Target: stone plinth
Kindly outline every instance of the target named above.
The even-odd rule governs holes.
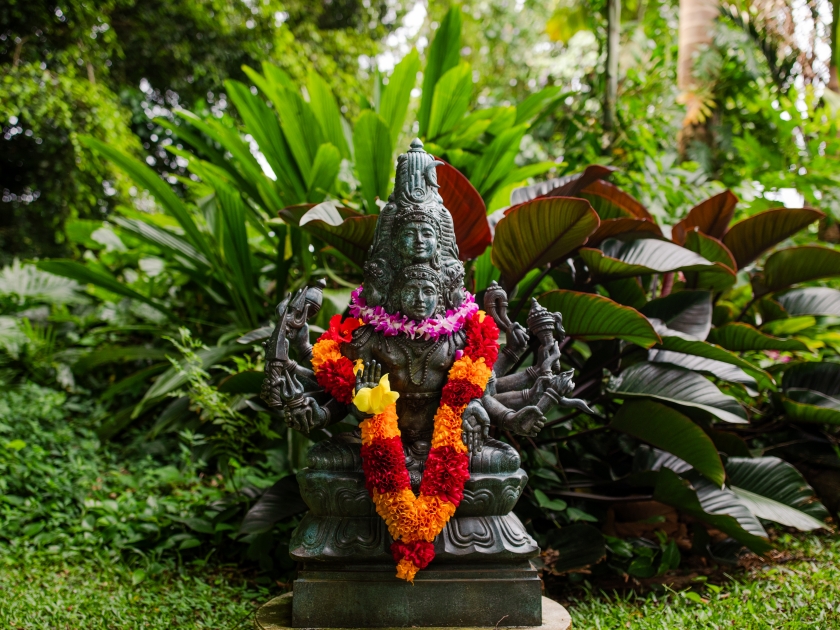
[[[287,593],[268,602],[257,611],[255,619],[255,630],[292,630],[292,613],[293,593]],[[542,610],[541,625],[526,627],[521,630],[570,630],[572,626],[571,618],[566,610],[559,604],[543,596],[542,601]],[[495,624],[491,626],[462,627],[458,630],[488,630],[495,627]],[[451,630],[451,626],[427,627],[426,630]],[[361,630],[360,626],[355,626],[356,630]],[[322,628],[317,630],[329,630],[329,628]],[[371,608],[376,604],[370,603]]]

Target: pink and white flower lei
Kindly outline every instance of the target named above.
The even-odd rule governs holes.
[[[381,332],[386,336],[396,336],[403,333],[411,338],[423,337],[427,339],[435,339],[443,335],[450,336],[463,328],[467,319],[479,309],[472,294],[464,289],[465,299],[461,306],[454,310],[447,310],[446,315],[437,315],[419,322],[412,320],[398,312],[394,314],[387,313],[382,306],[371,307],[367,305],[365,299],[361,296],[363,285],[352,291],[349,312],[353,317],[360,318],[364,324],[373,326],[375,330]]]

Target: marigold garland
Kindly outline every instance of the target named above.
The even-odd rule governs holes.
[[[417,572],[427,566],[435,556],[433,541],[452,516],[463,497],[464,484],[469,477],[467,449],[462,440],[462,415],[468,403],[483,394],[498,354],[498,330],[493,319],[478,310],[465,319],[466,347],[458,355],[449,372],[447,382],[442,391],[441,402],[435,415],[431,449],[427,458],[418,497],[412,492],[404,455],[395,403],[391,403],[381,412],[360,423],[362,442],[361,454],[367,489],[379,515],[383,518],[394,541],[390,548],[397,566],[397,577],[412,582]],[[355,374],[359,366],[339,352],[341,344],[351,341],[353,331],[362,324],[358,318],[343,319],[337,314],[331,319],[329,328],[314,345],[312,363],[317,381],[331,396],[346,404],[353,401],[355,393]],[[373,392],[380,387],[390,392],[386,377],[383,383],[365,394],[366,399],[378,398],[385,392]]]

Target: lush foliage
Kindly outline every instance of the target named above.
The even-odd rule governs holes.
[[[833,247],[813,244],[823,213],[807,208],[768,208],[780,188],[792,187],[834,213],[837,118],[807,93],[783,92],[760,76],[761,64],[738,64],[742,48],[732,48],[733,28],[723,25],[709,71],[730,88],[709,124],[719,138],[691,163],[679,163],[673,145],[680,111],[673,104],[673,42],[659,37],[675,16],[665,5],[658,14],[639,23],[638,65],[627,71],[619,113],[626,121],[617,137],[604,139],[596,95],[601,92],[597,54],[584,73],[564,75],[511,104],[494,97],[503,86],[474,76],[487,58],[465,47],[476,19],[453,8],[442,18],[424,58],[414,49],[358,99],[342,98],[331,66],[251,64],[223,84],[231,108],[177,110],[152,122],[166,139],[165,153],[140,161],[127,144],[96,133],[77,139],[98,169],[118,168],[121,185],[138,193],[120,198],[106,220],[71,219],[65,233],[81,256],[8,266],[0,277],[0,375],[5,383],[61,384],[72,398],[51,403],[86,417],[69,425],[59,411],[19,412],[0,463],[12,472],[3,493],[9,545],[130,550],[158,559],[175,552],[200,557],[221,546],[283,570],[285,536],[302,506],[289,473],[299,469],[309,442],[269,413],[258,399],[263,364],[259,342],[269,336],[273,308],[285,293],[322,276],[329,281],[314,333],[347,307],[393,175],[394,159],[416,134],[447,163],[438,170],[445,203],[452,214],[470,289],[479,294],[495,279],[508,288],[512,318],[524,323],[531,296],[564,316],[563,366],[576,370],[577,395],[592,401],[596,415],[554,415],[536,440],[498,434],[519,449],[532,480],[517,509],[543,546],[560,554],[551,566],[557,573],[595,564],[597,571],[644,578],[672,570],[688,552],[731,561],[743,545],[760,552],[768,548],[763,520],[807,530],[821,527],[827,513],[804,477],[836,511],[836,484],[823,481],[840,469],[836,424],[840,423],[840,293],[830,283],[840,272],[840,255]],[[64,483],[37,510],[27,509],[51,483]],[[98,450],[103,439],[116,440],[113,453]],[[551,171],[555,178],[527,186]]]

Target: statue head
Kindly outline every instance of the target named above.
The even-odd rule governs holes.
[[[421,141],[415,138],[408,152],[399,156],[394,190],[380,214],[365,270],[363,296],[369,305],[386,307],[391,312],[400,308],[401,298],[395,293],[398,289],[395,285],[399,279],[401,289],[404,284],[404,269],[423,265],[436,276],[437,302],[436,310],[442,313],[448,308],[455,308],[462,303],[464,269],[458,257],[453,221],[438,192],[436,167],[442,163],[426,152]]]
[[[395,300],[398,309],[402,314],[415,321],[421,321],[433,316],[440,311],[442,290],[439,272],[425,265],[420,264],[407,267],[402,270],[400,283],[396,291]]]

